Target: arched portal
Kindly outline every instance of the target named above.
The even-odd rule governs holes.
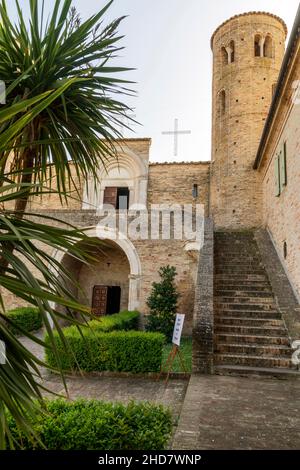
[[[79,302],[93,307],[93,297],[96,287],[119,288],[120,292],[120,310],[139,310],[140,306],[141,272],[141,265],[137,251],[131,241],[124,237],[118,238],[116,232],[110,228],[95,227],[85,232],[92,241],[101,240],[98,246],[94,243],[85,249],[92,250],[93,260],[90,265],[83,263],[79,260],[72,257],[69,253],[58,251],[54,252],[54,257],[69,274],[72,280],[68,279],[61,273],[59,274],[68,289]],[[112,310],[107,313],[117,313]]]

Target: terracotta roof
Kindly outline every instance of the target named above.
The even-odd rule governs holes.
[[[258,11],[251,11],[253,12],[249,12],[236,15],[223,22],[215,31],[212,36],[211,41],[211,48],[213,47],[213,43],[215,36],[220,29],[225,25],[233,20],[234,20],[241,17],[253,15],[264,15],[272,17],[278,20],[283,26],[286,34],[287,36],[288,31],[286,23],[278,16],[274,14],[268,12]]]

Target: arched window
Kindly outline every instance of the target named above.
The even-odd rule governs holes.
[[[227,50],[228,50],[229,63],[234,63],[235,61],[235,45],[234,41],[231,41]]]
[[[225,47],[222,47],[221,51],[222,63],[223,65],[227,65],[228,63],[228,55],[227,51]]]
[[[255,57],[262,57],[262,49],[261,45],[262,43],[262,39],[261,35],[256,34],[258,35],[255,36],[254,45],[254,49]]]
[[[263,52],[263,56],[268,58],[272,58],[273,56],[272,38],[269,36],[268,36],[265,38]]]
[[[235,59],[235,45],[234,41],[231,41],[225,48],[225,46],[221,48],[221,52],[222,60],[223,65],[234,63]]]

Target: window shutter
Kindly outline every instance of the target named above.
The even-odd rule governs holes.
[[[280,191],[280,179],[279,164],[279,160],[280,160],[278,155],[276,155],[275,160],[275,193],[276,197],[279,197],[281,192]]]
[[[286,155],[286,143],[284,143],[282,151],[280,153],[280,189],[281,193],[282,191],[287,184],[287,174]]]
[[[103,203],[105,205],[110,205],[116,208],[117,204],[117,187],[107,187],[106,189],[105,187]]]

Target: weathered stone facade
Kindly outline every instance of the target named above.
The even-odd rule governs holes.
[[[67,268],[81,287],[81,290],[69,284],[70,288],[79,301],[91,305],[94,285],[121,286],[121,309],[136,308],[147,315],[146,302],[151,290],[152,283],[159,280],[158,271],[161,266],[171,265],[176,267],[177,273],[176,283],[180,294],[178,310],[186,315],[185,333],[191,333],[193,321],[194,295],[199,255],[198,245],[189,244],[187,240],[176,240],[171,230],[170,239],[164,240],[160,229],[160,239],[134,240],[128,239],[127,245],[123,247],[122,242],[111,240],[111,233],[103,234],[100,237],[105,244],[97,255],[98,261],[89,268],[65,256],[59,259]],[[146,206],[150,211],[152,204],[182,205],[186,204],[193,205],[202,204],[206,213],[208,212],[209,163],[184,163],[148,164],[150,139],[132,139],[122,143],[119,157],[120,175],[110,166],[111,173],[100,178],[100,190],[90,198],[101,206],[103,202],[103,188],[108,178],[109,184],[128,185],[127,178],[131,179],[130,171],[135,172],[131,195],[136,203],[144,204],[144,195],[136,181],[140,182],[145,180],[145,170],[147,172]],[[89,209],[84,182],[75,179],[75,184],[80,191],[79,197],[73,188],[74,198],[71,198],[68,205],[61,205],[56,196],[47,196],[43,199],[35,198],[30,203],[30,210],[56,218],[79,227],[90,228],[94,238],[97,225],[101,218],[95,209]],[[21,305],[21,301],[8,294],[4,297],[9,308]],[[151,232],[151,219],[149,219],[149,236]],[[132,167],[131,159],[135,160],[135,167]],[[197,195],[193,191],[197,185]],[[143,162],[147,162],[147,167],[143,166]],[[136,187],[138,192],[134,193]]]
[[[282,20],[270,14],[258,13],[250,13],[236,16],[227,21],[217,29],[212,38],[213,64],[213,102],[211,191],[211,215],[214,219],[216,228],[237,229],[256,227],[262,223],[262,188],[258,174],[252,170],[253,163],[272,98],[272,90],[277,81],[284,53],[286,33],[286,27]],[[255,56],[255,38],[257,34],[262,38],[271,37],[271,46],[270,57]],[[233,51],[230,64],[224,51],[230,44]]]
[[[296,85],[300,80],[300,40],[299,38],[294,55],[290,63],[289,76],[282,90],[277,109],[262,155],[262,159],[257,172],[261,177],[263,192],[263,224],[270,232],[278,254],[294,288],[296,294],[300,300],[300,179],[300,130],[299,126],[300,120],[300,92],[296,95]],[[276,192],[275,177],[275,160],[285,145],[286,151],[287,184],[283,186],[279,197]],[[284,255],[284,246],[285,242],[287,251]]]
[[[213,369],[213,334],[214,326],[213,287],[213,226],[222,233],[262,228],[267,229],[296,295],[300,298],[300,135],[299,131],[300,113],[300,95],[295,99],[295,83],[300,80],[300,49],[299,26],[292,35],[293,45],[284,56],[287,28],[281,19],[269,13],[252,12],[233,17],[221,25],[212,36],[213,65],[212,162],[149,163],[150,139],[130,139],[117,141],[118,159],[108,159],[105,170],[100,168],[98,188],[94,191],[94,180],[84,181],[75,175],[68,205],[61,205],[57,196],[50,195],[30,201],[30,210],[50,215],[77,226],[91,229],[91,237],[98,237],[108,243],[107,251],[99,256],[99,262],[90,268],[80,266],[66,257],[60,259],[75,276],[82,288],[82,293],[73,291],[80,301],[90,304],[94,284],[121,286],[122,291],[121,308],[136,308],[147,315],[146,302],[153,282],[159,280],[158,271],[161,266],[174,265],[178,274],[176,281],[180,293],[179,312],[187,314],[186,331],[191,334],[194,314],[194,369],[210,373]],[[151,222],[149,226],[149,238],[114,242],[111,232],[97,232],[96,227],[101,217],[97,211],[105,202],[105,191],[111,187],[128,188],[130,204],[150,209],[152,205],[203,205],[208,229],[201,255],[199,243],[175,239],[174,234],[168,239],[150,239]],[[275,192],[274,160],[285,143],[286,150],[287,181],[278,196]],[[8,294],[5,298],[8,308],[18,306],[21,302]],[[295,303],[291,329],[297,324],[298,309]],[[253,260],[246,258],[247,268],[252,267]],[[282,300],[282,313],[288,308]],[[234,258],[238,265],[246,262]],[[268,242],[260,244],[267,249]],[[276,277],[274,287],[280,281]],[[275,259],[272,252],[269,259]],[[229,266],[231,271],[237,266]]]

